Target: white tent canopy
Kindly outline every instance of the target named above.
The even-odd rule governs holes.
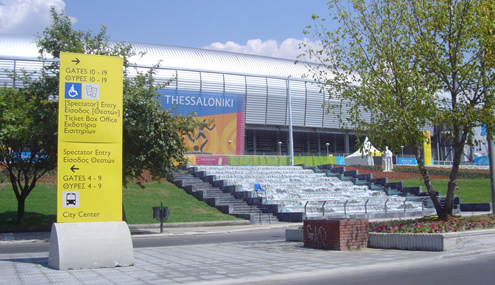
[[[374,164],[373,156],[380,156],[381,152],[370,143],[367,137],[366,137],[362,148],[355,152],[345,157],[345,165],[364,165],[373,166]]]

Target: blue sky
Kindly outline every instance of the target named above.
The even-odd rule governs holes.
[[[306,25],[312,24],[311,15],[315,13],[322,15],[328,14],[327,0],[251,0],[247,1],[231,0],[88,0],[0,0],[0,34],[32,35],[49,25],[50,18],[48,12],[49,6],[53,5],[60,9],[65,9],[67,15],[73,19],[73,29],[98,31],[102,24],[107,27],[111,40],[160,44],[201,48],[208,48],[290,58],[298,54],[297,45],[305,36],[302,32]]]

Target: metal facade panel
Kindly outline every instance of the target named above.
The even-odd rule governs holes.
[[[320,88],[314,84],[307,84],[307,106],[305,116],[306,114],[306,127],[321,127],[324,125],[323,120],[324,110],[325,110],[322,106],[324,102],[324,94],[320,92]]]
[[[218,73],[214,73],[202,72],[201,74],[202,84],[201,82],[202,91],[224,93],[224,79],[222,74]]]
[[[341,127],[345,127],[343,128],[348,129],[352,127],[347,121],[350,117],[349,111],[350,109],[350,102],[346,101],[345,104],[343,104],[340,110],[341,116],[342,114],[343,122],[341,126]]]
[[[3,87],[4,83],[8,87],[22,87],[22,80],[19,79],[23,72],[25,72],[33,79],[41,79],[41,73],[40,71],[43,67],[45,63],[41,61],[37,60],[21,59],[7,59],[2,58],[0,61],[0,83]],[[15,75],[16,81],[12,78],[15,71],[16,77]],[[52,63],[51,61],[47,61],[46,64]],[[54,75],[54,73],[51,74]]]
[[[246,77],[246,116],[245,120],[246,124],[265,124],[266,118],[267,94],[266,79],[259,77]]]
[[[154,76],[156,83],[163,84],[171,85],[172,86],[176,86],[176,71],[174,70],[161,69],[157,69],[156,71],[155,69],[155,74]]]
[[[234,93],[245,94],[246,92],[245,80],[245,76],[225,74],[224,77],[225,83],[224,81],[225,87],[225,92],[228,93]]]
[[[154,78],[156,84],[165,84],[167,88],[176,88],[177,81],[176,83],[177,74],[176,70],[172,70],[160,68],[156,68],[158,69],[154,69]],[[128,67],[125,71],[129,78],[135,77],[139,74],[144,74],[149,73],[150,69],[146,67]]]
[[[177,87],[179,89],[189,90],[196,91],[200,91],[201,89],[201,74],[200,72],[188,71],[178,70],[176,81]]]
[[[290,83],[290,92],[292,104],[292,116],[293,126],[298,126],[305,127],[305,121],[306,99],[306,92],[305,83],[300,81],[295,81],[291,80]]]
[[[286,117],[287,111],[287,99],[286,80],[276,79],[268,79],[268,94],[269,94],[267,102],[267,117],[266,124],[273,125],[288,125],[288,121]]]
[[[15,61],[10,59],[0,59],[0,82],[1,86],[4,86],[4,84],[8,87],[12,87],[14,84],[12,78],[9,77],[11,73],[14,69],[15,65]]]
[[[341,101],[334,100],[330,100],[326,99],[325,102],[324,113],[325,111],[324,118],[324,123],[323,127],[328,128],[338,129],[341,127],[337,115],[340,111],[339,105]],[[336,107],[335,112],[338,112],[334,113],[331,109],[330,112],[327,112],[328,105],[335,107]]]

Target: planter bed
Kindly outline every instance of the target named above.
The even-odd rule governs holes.
[[[446,233],[442,234],[436,233],[421,234],[415,233],[395,233],[391,234],[385,233],[369,233],[368,240],[368,248],[394,249],[409,250],[438,251],[447,251],[472,247],[483,246],[495,246],[495,229],[488,229],[486,230],[480,230]],[[286,230],[286,241],[303,241],[303,228]]]
[[[437,233],[420,234],[414,233],[395,233],[391,234],[383,233],[369,233],[368,240],[368,247],[371,248],[394,249],[411,250],[436,251],[445,251],[473,247],[487,245],[495,245],[495,229],[489,229],[487,230],[479,230],[460,232],[445,233],[441,234]]]

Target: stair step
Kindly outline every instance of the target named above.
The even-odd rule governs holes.
[[[219,188],[214,186],[189,173],[182,173],[175,176],[172,182],[177,185],[181,185],[181,187],[192,187],[192,192],[202,192],[201,197],[204,199],[214,199],[216,207],[222,207],[222,211],[225,211],[227,206],[232,215],[238,214],[245,218],[250,216],[252,223],[271,223],[278,222],[277,217],[271,213],[264,213],[261,209],[256,206],[247,204],[244,200],[235,198],[231,193],[224,192]],[[209,200],[209,205],[214,200]]]

